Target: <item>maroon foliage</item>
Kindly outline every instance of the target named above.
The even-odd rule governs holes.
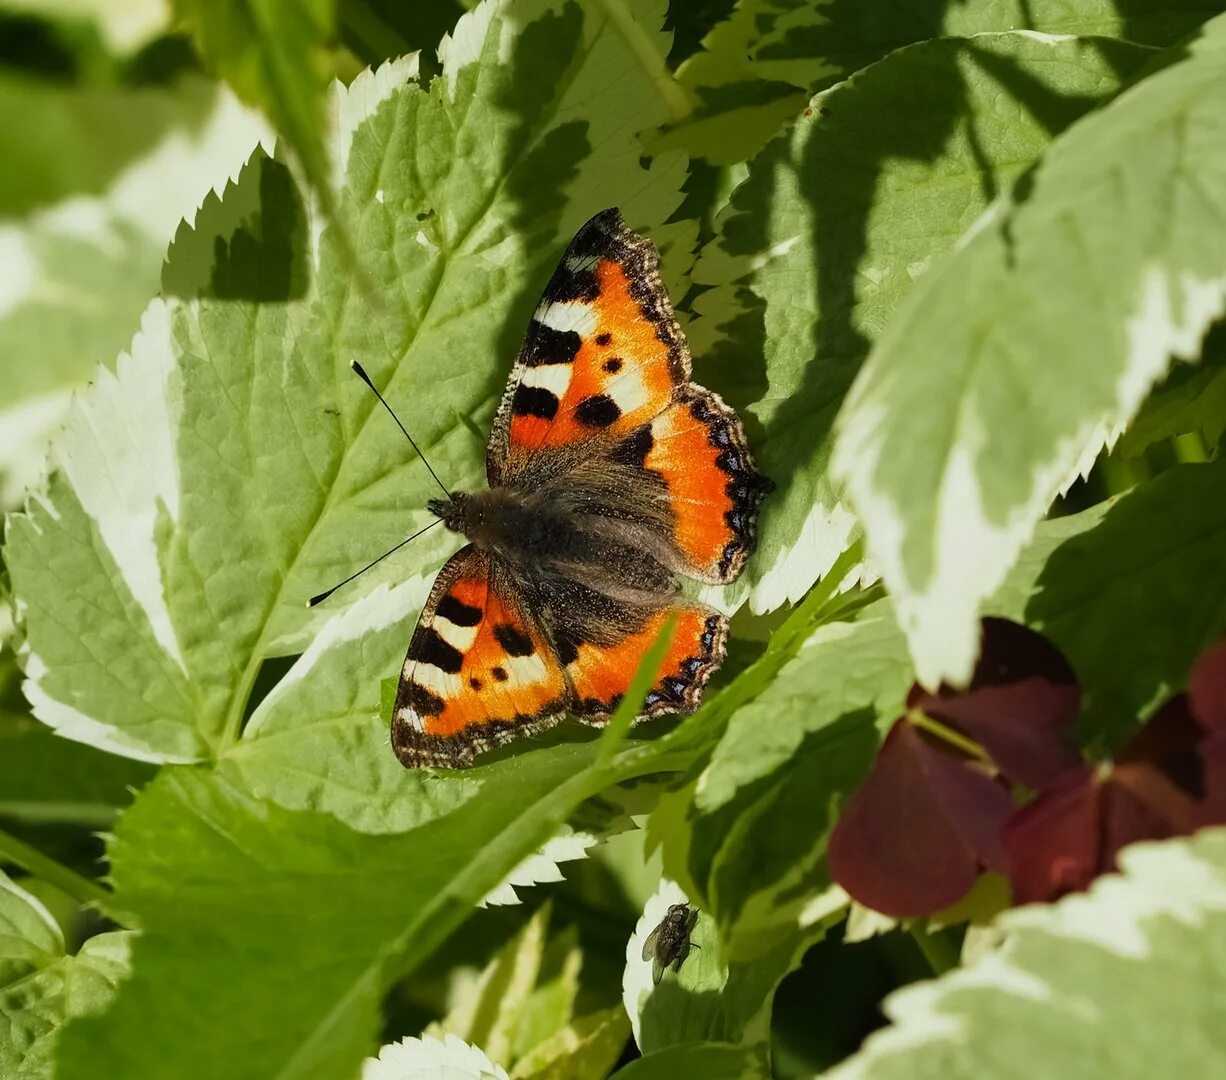
[[[1226,823],[1226,644],[1218,644],[1203,653],[1189,675],[1189,693],[1177,695],[1163,705],[1112,763],[1081,768],[1039,793],[1033,802],[1016,812],[1005,826],[1004,835],[1015,902],[1048,901],[1086,887],[1098,875],[1115,869],[1119,849],[1133,842],[1187,834],[1203,825]]]
[[[875,910],[900,918],[930,913],[959,900],[970,888],[982,867],[1004,867],[999,830],[1013,808],[1007,789],[972,760],[960,758],[903,717],[894,724],[867,779],[852,796],[829,842],[828,859],[832,875],[856,900]]]
[[[909,714],[896,720],[867,779],[851,798],[831,838],[828,855],[832,875],[857,901],[896,918],[929,914],[961,899],[983,869],[1004,869],[1001,828],[1013,809],[1009,781],[1035,786],[1076,766],[1080,760],[1063,735],[1078,713],[1079,695],[1073,672],[1059,652],[1040,635],[1003,619],[984,619],[982,654],[969,687],[961,692],[944,686],[934,694],[914,685],[908,698]]]
[[[1003,618],[985,618],[982,622],[982,644],[980,658],[968,689],[959,692],[944,686],[936,693],[930,693],[915,685],[908,698],[908,706],[948,723],[980,744],[1005,776],[1028,787],[1037,788],[1079,764],[1081,759],[1064,734],[1079,715],[1080,693],[1074,672],[1059,650],[1042,635]]]

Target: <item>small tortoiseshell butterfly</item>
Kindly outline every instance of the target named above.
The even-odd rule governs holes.
[[[475,753],[552,726],[568,712],[589,723],[602,724],[616,708],[642,656],[672,613],[678,627],[659,679],[646,698],[644,716],[694,711],[711,672],[723,661],[728,621],[711,607],[681,598],[675,573],[718,584],[735,580],[752,548],[759,503],[773,485],[754,468],[737,415],[717,395],[691,382],[689,351],[658,273],[658,254],[653,243],[627,229],[615,208],[594,216],[573,239],[536,309],[492,426],[486,466],[489,489],[429,502],[430,511],[469,541],[440,571],[411,641],[396,695],[391,728],[392,747],[404,766],[468,767]]]

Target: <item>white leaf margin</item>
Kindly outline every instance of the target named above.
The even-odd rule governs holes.
[[[409,1037],[382,1047],[377,1057],[365,1059],[359,1080],[509,1080],[507,1072],[488,1058],[479,1048],[469,1045],[453,1034],[448,1034],[441,1040],[426,1036],[419,1038]]]
[[[1173,271],[1160,261],[1138,265],[1135,301],[1125,324],[1126,352],[1116,384],[1114,404],[1056,443],[1047,461],[1033,469],[1029,496],[1014,505],[1003,524],[993,524],[985,513],[975,457],[994,435],[970,418],[944,465],[932,499],[938,506],[932,539],[933,565],[927,583],[916,588],[904,566],[908,525],[890,493],[878,489],[875,478],[891,419],[888,384],[877,379],[878,357],[895,340],[912,333],[909,322],[923,302],[923,289],[911,293],[875,346],[837,416],[831,475],[844,487],[866,533],[868,558],[891,589],[900,626],[906,633],[920,683],[931,688],[945,681],[963,686],[970,678],[979,647],[979,606],[1001,583],[1053,500],[1089,471],[1100,451],[1112,447],[1173,360],[1196,361],[1202,335],[1226,310],[1226,276],[1202,279],[1186,271]],[[1165,80],[1185,78],[1188,64],[1219,65],[1226,33],[1226,17],[1218,16],[1192,48],[1192,55],[1124,91],[1116,100],[1078,121],[1052,145],[1040,163],[1040,179],[1063,166],[1066,141],[1070,136],[1123,157],[1138,139],[1103,140],[1120,109],[1133,101],[1148,102]],[[1016,205],[1014,191],[1007,191],[981,214],[954,248],[961,250]],[[947,262],[927,278],[930,284],[958,267]],[[1058,36],[1025,32],[1039,40],[1058,40]],[[1218,73],[1210,88],[1223,85]]]
[[[196,128],[174,128],[146,154],[117,174],[102,194],[72,196],[23,218],[0,222],[0,320],[31,297],[60,293],[64,287],[45,271],[30,239],[39,235],[87,240],[104,249],[115,241],[116,227],[130,228],[160,244],[169,245],[181,220],[192,218],[210,194],[220,195],[229,182],[235,181],[254,148],[264,144],[271,154],[273,134],[259,113],[241,104],[227,88],[190,76],[175,88],[185,101],[208,92],[216,99],[205,121]],[[73,401],[74,388],[66,388],[22,400],[0,410],[0,469],[4,474],[0,506],[16,506],[23,492],[38,485],[40,462]]]
[[[50,912],[40,900],[20,886],[2,870],[0,871],[0,905],[0,933],[9,930],[21,933],[24,939],[48,955],[48,959],[57,959],[63,956],[66,946],[62,930]],[[45,935],[44,940],[37,942],[28,936],[28,928],[19,927],[19,920],[4,912],[6,907],[15,903],[28,912],[34,922]]]
[[[180,495],[176,435],[181,419],[182,396],[173,331],[174,314],[192,301],[153,298],[129,349],[118,357],[114,372],[100,365],[89,388],[46,404],[43,423],[64,424],[52,442],[47,470],[62,469],[85,513],[93,519],[122,582],[144,613],[156,642],[182,671],[186,666],[169,611],[154,533],[160,511],[177,521]],[[18,651],[24,675],[23,690],[35,717],[68,738],[134,759],[160,763],[192,763],[198,758],[152,750],[112,725],[102,723],[53,696],[42,684],[51,669],[24,643]],[[418,75],[417,53],[359,73],[347,89],[335,82],[329,100],[333,152],[339,175],[344,175],[354,130],[398,88]],[[226,141],[231,144],[221,175],[202,186],[188,184],[185,225],[191,229],[205,200],[221,197],[259,147],[273,157],[276,139],[258,115],[225,98]],[[148,204],[150,184],[175,187],[175,176],[157,171],[163,157],[155,155],[122,175],[107,198],[127,217]],[[101,222],[107,209],[101,201],[72,200],[82,206],[57,209],[69,221]],[[169,245],[181,215],[164,211],[155,215]],[[310,226],[316,258],[322,221],[313,213]],[[55,508],[40,494],[45,483],[27,497],[38,501],[55,517]],[[19,598],[14,612],[19,623],[24,615]],[[15,292],[5,298],[14,305],[22,298]],[[25,438],[43,438],[36,429]]]
[[[970,1035],[964,1018],[943,1008],[946,997],[987,988],[1015,997],[1051,1002],[1053,988],[1039,976],[1013,962],[1018,942],[1031,932],[1090,946],[1138,961],[1151,956],[1151,945],[1145,923],[1157,917],[1168,917],[1194,929],[1202,925],[1206,914],[1226,912],[1226,829],[1205,829],[1194,838],[1140,843],[1125,849],[1120,856],[1121,873],[1100,877],[1086,894],[1072,895],[1052,905],[1031,905],[1003,913],[996,925],[1004,935],[1003,946],[936,980],[908,987],[889,995],[883,1006],[892,1026],[872,1035],[852,1058],[824,1075],[832,1080],[873,1077],[875,1066],[892,1064],[923,1046],[938,1042],[967,1043]]]
[[[502,883],[483,898],[479,907],[514,905],[522,901],[516,889],[561,881],[565,878],[559,864],[587,858],[592,848],[604,843],[613,837],[640,826],[630,813],[612,812],[592,828],[582,828],[566,823],[536,852],[522,860],[507,876]]]
[[[656,890],[646,903],[626,947],[622,989],[623,1004],[630,1020],[635,1044],[641,1046],[641,1017],[647,1001],[656,988],[653,978],[653,962],[642,957],[644,943],[653,930],[662,922],[671,905],[691,902],[678,883],[668,878],[662,878]]]

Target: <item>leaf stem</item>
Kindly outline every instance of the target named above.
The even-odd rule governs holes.
[[[982,746],[946,725],[917,709],[908,710],[907,719],[912,725],[926,731],[970,756],[982,761],[991,763],[991,758]]]
[[[389,57],[407,55],[413,51],[412,46],[367,3],[360,0],[350,0],[338,8],[341,32],[361,48],[360,59],[373,68]]]
[[[655,35],[647,31],[636,19],[624,0],[597,0],[598,5],[603,9],[610,21],[621,35],[644,71],[654,83],[671,115],[671,122],[678,123],[688,118],[692,111],[690,102],[680,84],[668,67],[666,59],[658,48]]]
[[[958,952],[942,932],[930,932],[921,921],[910,924],[909,931],[913,940],[934,974],[939,976],[959,966]]]
[[[24,841],[0,829],[0,862],[10,862],[21,867],[31,874],[53,885],[82,904],[107,904],[111,898],[110,892],[99,885],[39,851]]]

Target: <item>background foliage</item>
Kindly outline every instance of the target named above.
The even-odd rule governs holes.
[[[1226,628],[1223,316],[1226,299],[1226,5],[1216,0],[703,0],[482,0],[478,3],[0,0],[0,100],[7,103],[0,196],[0,471],[7,599],[0,669],[0,1029],[4,1076],[405,1077],[448,1068],[456,1076],[607,1077],[995,1074],[1019,1059],[1061,1076],[1089,1061],[1152,1075],[1156,1046],[1193,1076],[1221,1072],[1226,1045],[1198,1003],[1220,997],[1226,852],[1220,831],[1133,848],[1088,894],[1010,911],[991,879],[942,916],[900,925],[857,907],[829,876],[825,844],[914,682],[966,681],[985,613],[1016,619],[1053,640],[1081,678],[1077,743],[1092,757],[1118,750]],[[390,752],[379,702],[449,540],[430,534],[312,612],[302,602],[423,524],[432,481],[347,367],[359,357],[451,487],[479,484],[489,421],[531,308],[568,238],[587,217],[611,204],[655,240],[703,382],[735,405],[776,492],[764,505],[760,548],[738,584],[709,598],[735,613],[730,658],[694,717],[600,735],[574,725],[483,759],[467,774],[405,773]],[[654,986],[640,950],[670,902],[700,907],[689,960]]]

